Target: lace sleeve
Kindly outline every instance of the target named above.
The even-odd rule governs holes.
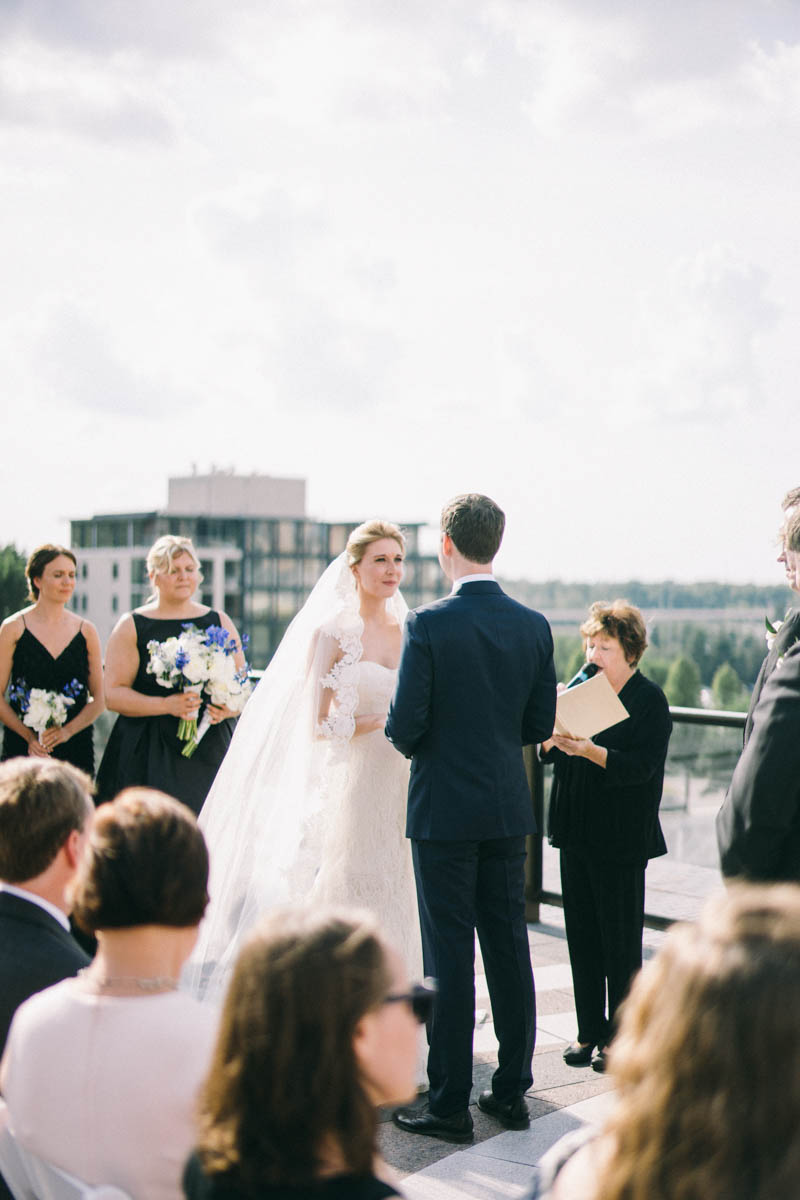
[[[362,655],[361,633],[364,626],[359,616],[351,622],[333,622],[319,630],[315,640],[312,668],[316,682],[316,718],[315,735],[342,744],[350,741],[355,731],[355,714],[358,703],[358,663]]]

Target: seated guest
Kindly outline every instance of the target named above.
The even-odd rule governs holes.
[[[232,976],[211,1071],[201,1094],[199,1144],[187,1167],[183,1185],[188,1200],[290,1200],[310,1196],[346,1200],[371,1200],[399,1194],[381,1178],[388,1170],[376,1161],[376,1106],[406,1101],[414,1095],[418,1021],[425,1020],[433,994],[422,986],[410,989],[400,957],[385,946],[371,919],[364,914],[286,910],[273,913],[244,946]]]
[[[756,887],[741,885],[708,903],[697,923],[673,927],[660,952],[639,974],[624,1005],[619,1031],[609,1051],[609,1070],[617,1090],[617,1103],[603,1130],[593,1138],[590,1131],[569,1134],[540,1161],[531,1200],[795,1200],[800,1194],[800,1073],[800,888],[790,885]]]
[[[31,995],[75,973],[91,961],[70,934],[68,888],[75,873],[92,814],[91,780],[74,766],[48,759],[16,758],[0,765],[0,1054],[4,1046],[12,1018],[18,1006]]]
[[[180,971],[193,946],[207,902],[208,857],[204,840],[190,811],[176,800],[149,789],[130,789],[98,810],[75,884],[74,912],[79,925],[98,936],[98,955],[77,979],[66,980],[23,1003],[14,1017],[0,1071],[0,1084],[15,1137],[29,1150],[89,1184],[118,1186],[137,1200],[173,1200],[180,1195],[180,1173],[194,1140],[192,1119],[199,1085],[207,1072],[218,1019],[216,1010],[177,990]]]

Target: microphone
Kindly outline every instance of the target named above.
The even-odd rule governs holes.
[[[567,689],[577,686],[591,678],[596,674],[599,669],[595,663],[585,663],[581,668],[566,685]]]

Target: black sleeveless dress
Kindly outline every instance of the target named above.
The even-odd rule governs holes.
[[[231,740],[235,721],[227,720],[210,727],[190,758],[182,757],[183,742],[177,738],[179,719],[169,714],[154,716],[118,716],[109,738],[97,775],[97,803],[111,800],[126,786],[146,786],[158,789],[182,801],[197,814],[202,806]],[[136,612],[132,614],[136,630],[139,665],[132,689],[145,695],[163,697],[172,693],[158,684],[154,676],[146,671],[149,658],[147,646],[151,640],[162,641],[181,634],[184,624],[190,623],[201,629],[220,624],[219,614],[212,610],[203,616],[189,619],[157,619]]]
[[[11,685],[24,684],[26,688],[38,688],[59,693],[75,679],[82,685],[82,690],[68,711],[68,722],[81,711],[88,702],[89,667],[88,648],[81,627],[70,642],[58,656],[54,657],[26,626],[16,644],[13,656],[10,680]],[[58,760],[67,761],[92,776],[94,767],[93,731],[90,725],[54,748],[50,757]],[[5,728],[1,760],[28,755],[27,741],[9,728]]]

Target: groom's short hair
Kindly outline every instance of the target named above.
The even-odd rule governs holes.
[[[441,516],[441,531],[449,536],[462,556],[469,561],[480,564],[490,564],[500,548],[505,524],[505,515],[496,503],[485,495],[470,493],[455,497],[443,508]]]

